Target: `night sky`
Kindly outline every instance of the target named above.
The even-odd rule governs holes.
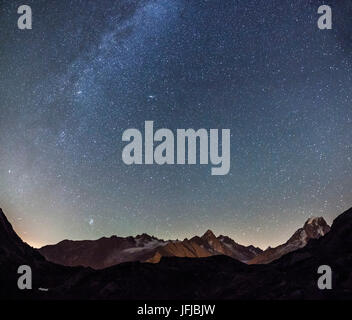
[[[217,234],[225,234],[242,244],[252,244],[264,248],[282,243],[311,216],[324,216],[328,223],[352,204],[352,1],[284,0],[222,0],[88,1],[0,0],[0,204],[21,237],[32,245],[38,246],[66,239],[94,239],[115,234],[119,236],[137,235],[144,232],[166,239],[181,239],[203,233],[210,228]],[[231,168],[228,175],[214,177],[210,173],[211,165],[125,165],[121,159],[122,148],[127,144],[121,140],[123,131],[135,127],[143,132],[145,120],[153,120],[155,128],[231,129]],[[17,29],[17,8],[23,4],[31,5],[33,12],[33,30]],[[331,4],[333,12],[333,30],[318,30],[318,8],[322,4]]]

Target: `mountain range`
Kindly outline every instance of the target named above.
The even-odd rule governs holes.
[[[307,220],[302,228],[298,229],[291,237],[287,242],[274,248],[269,247],[263,252],[257,255],[247,263],[250,264],[265,264],[273,261],[290,252],[294,251],[303,247],[307,244],[310,239],[317,239],[324,235],[330,231],[330,227],[322,217],[312,217]]]
[[[293,236],[285,243],[275,248],[269,248],[264,251],[259,248],[252,246],[244,246],[237,243],[229,237],[221,235],[216,237],[211,230],[206,231],[201,237],[197,236],[182,241],[176,240],[170,240],[166,241],[146,234],[139,235],[135,237],[121,237],[113,236],[109,238],[104,237],[97,240],[85,240],[79,241],[65,240],[53,245],[44,246],[38,250],[48,261],[67,266],[84,266],[96,269],[103,269],[123,262],[140,261],[145,262],[158,263],[162,257],[178,257],[201,258],[217,255],[226,255],[242,262],[251,264],[268,263],[279,258],[285,254],[298,249],[304,247],[310,239],[316,239],[325,234],[331,229],[322,217],[308,219],[304,226],[295,232]]]
[[[0,299],[15,299],[149,299],[254,299],[352,299],[352,207],[335,219],[329,232],[314,239],[310,239],[302,248],[292,251],[269,263],[248,265],[229,256],[218,254],[203,258],[171,257],[162,256],[159,263],[146,263],[137,261],[121,263],[107,268],[96,270],[89,267],[72,267],[60,265],[46,260],[39,251],[31,247],[20,239],[0,209]],[[17,286],[18,275],[17,268],[24,264],[31,266],[33,277],[33,290],[19,290]],[[317,272],[320,265],[329,265],[333,272],[332,290],[320,290],[317,285],[317,281],[320,276]],[[310,231],[315,230],[319,233],[323,232],[324,227],[315,228],[315,225],[321,223],[320,219],[310,219],[294,238],[295,242],[301,239],[302,243],[306,242]],[[213,236],[208,231],[205,238]]]

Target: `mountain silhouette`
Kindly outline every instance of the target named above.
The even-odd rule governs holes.
[[[216,237],[212,230],[207,230],[201,237],[197,236],[182,241],[176,240],[164,240],[145,234],[139,235],[135,237],[121,237],[113,236],[109,238],[104,237],[97,240],[90,240],[76,241],[66,240],[62,241],[57,244],[45,246],[39,249],[40,253],[49,261],[67,266],[88,266],[95,269],[101,269],[125,262],[139,261],[143,262],[158,263],[162,257],[177,257],[200,258],[208,257],[216,255],[226,255],[242,262],[253,264],[259,264],[268,263],[277,259],[285,254],[303,247],[311,239],[317,238],[327,233],[331,229],[322,217],[308,219],[304,226],[295,232],[291,238],[284,244],[275,248],[269,248],[263,252],[261,249],[253,246],[244,246],[237,243],[229,237],[221,235]]]
[[[248,262],[250,264],[262,264],[271,262],[290,252],[294,251],[303,247],[307,244],[310,239],[317,239],[330,231],[330,227],[322,217],[314,217],[307,220],[303,227],[297,230],[287,242],[274,248],[269,248],[263,252],[258,255]]]
[[[196,236],[190,239],[186,239],[182,241],[176,240],[164,240],[145,234],[139,235],[135,237],[121,237],[113,236],[109,238],[104,237],[97,240],[85,240],[79,241],[65,240],[53,245],[48,245],[39,249],[39,252],[49,261],[67,266],[87,266],[97,269],[103,269],[123,262],[140,261],[158,263],[162,257],[183,257],[196,258],[207,257],[215,255],[227,255],[238,260],[245,262],[253,258],[263,250],[250,246],[246,247],[236,243],[235,241],[228,237],[222,236],[216,237],[212,231],[208,230],[200,237]]]
[[[135,237],[121,237],[113,236],[109,238],[104,237],[97,240],[86,240],[78,241],[64,240],[55,245],[50,245],[40,248],[39,252],[49,261],[67,266],[88,266],[97,269],[101,269],[124,262],[133,261],[144,261],[152,257],[155,253],[157,248],[165,245],[168,243],[146,234],[142,234]]]
[[[291,252],[268,264],[248,265],[226,255],[217,255],[201,258],[162,257],[159,263],[126,262],[105,269],[95,270],[88,267],[65,267],[47,261],[35,250],[21,240],[14,231],[1,210],[0,215],[0,298],[15,299],[157,299],[352,299],[352,209],[349,209],[335,219],[328,233],[316,239],[310,239],[305,247]],[[20,291],[17,287],[17,269],[20,263],[31,266],[33,274],[33,290]],[[321,265],[329,265],[333,272],[332,290],[320,290],[316,284],[320,275],[316,272]],[[210,241],[215,239],[208,232],[203,240]],[[48,288],[44,292],[37,288]]]

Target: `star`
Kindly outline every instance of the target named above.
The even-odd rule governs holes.
[[[93,239],[114,234],[125,236],[147,233],[163,238],[191,238],[197,230],[211,229],[217,234],[226,234],[243,245],[274,246],[285,241],[309,215],[322,215],[330,223],[339,214],[352,205],[352,129],[352,65],[350,33],[352,24],[348,1],[334,1],[334,27],[327,32],[317,28],[317,4],[312,1],[244,1],[222,1],[220,6],[214,1],[159,0],[103,1],[100,6],[88,1],[83,11],[81,2],[64,0],[50,5],[42,2],[32,4],[34,26],[30,32],[15,30],[16,5],[10,0],[2,0],[0,31],[11,36],[2,39],[0,54],[0,87],[0,206],[12,214],[15,228],[23,228],[24,220],[28,225],[25,241],[36,243],[53,243],[72,238]],[[157,128],[184,129],[231,129],[230,174],[221,177],[209,176],[210,165],[150,165],[128,166],[122,162],[122,133],[129,128],[142,128],[145,121],[154,121]],[[23,218],[21,226],[16,217]]]

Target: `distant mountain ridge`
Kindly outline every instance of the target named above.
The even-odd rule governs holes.
[[[352,299],[352,208],[343,213],[335,219],[330,230],[327,234],[316,239],[310,239],[303,248],[293,251],[268,264],[247,265],[223,254],[195,259],[191,258],[163,257],[159,263],[154,264],[150,263],[130,262],[119,264],[99,271],[84,267],[67,267],[46,261],[37,250],[33,249],[19,238],[0,209],[0,299],[28,299],[32,300],[69,299],[111,299],[136,300],[185,299],[190,300],[209,299],[224,300],[243,299],[247,300],[308,299],[332,300],[341,299]],[[17,286],[18,273],[16,268],[24,264],[31,266],[33,277],[33,290],[19,290]],[[333,271],[333,290],[320,290],[317,285],[317,271],[320,265],[329,265]],[[309,220],[304,231],[311,232],[316,224]],[[206,240],[212,241],[214,237],[208,232]],[[44,292],[37,288],[47,288]]]
[[[275,248],[270,248],[264,251],[259,248],[252,246],[244,246],[235,242],[233,239],[223,235],[216,237],[211,230],[207,230],[201,237],[197,236],[182,241],[176,240],[164,240],[145,234],[139,235],[135,237],[121,237],[113,236],[109,238],[103,238],[96,240],[85,240],[79,241],[65,240],[53,245],[44,246],[38,250],[48,261],[67,266],[81,266],[90,267],[96,269],[101,269],[125,262],[137,261],[154,263],[158,263],[162,257],[177,257],[200,258],[208,257],[218,255],[225,255],[245,263],[254,264],[268,263],[279,258],[286,253],[296,250],[305,246],[310,239],[315,239],[327,233],[331,229],[322,217],[308,219],[304,226],[295,232],[293,236],[284,244]]]
[[[47,245],[38,250],[48,261],[67,266],[80,266],[91,267],[95,269],[101,269],[125,262],[136,261],[158,263],[162,257],[182,257],[197,258],[223,254],[234,258],[241,261],[247,261],[255,257],[255,255],[263,251],[252,246],[246,247],[236,243],[235,241],[227,237],[222,236],[216,237],[212,231],[208,230],[204,235],[200,237],[196,236],[190,239],[186,239],[182,241],[176,240],[170,240],[166,241],[146,234],[139,235],[135,237],[121,237],[113,236],[109,238],[104,237],[97,240],[82,240],[78,241],[68,240],[64,240],[54,245]]]
[[[168,243],[164,246],[157,249],[154,256],[146,261],[156,263],[160,261],[161,257],[187,257],[194,258],[207,257],[215,255],[226,255],[243,262],[249,260],[263,251],[259,248],[256,248],[252,246],[247,247],[236,243],[235,241],[227,237],[220,235],[217,238],[211,230],[207,230],[201,237],[196,236],[190,239],[191,240],[186,239],[182,241],[173,241]]]
[[[274,248],[270,248],[270,247],[263,252],[258,255],[248,262],[248,264],[266,264],[278,259],[282,256],[290,252],[295,251],[306,246],[310,239],[317,239],[324,235],[330,231],[330,227],[322,217],[312,217],[307,220],[302,228],[298,229],[287,242]]]
[[[44,246],[38,250],[48,261],[67,266],[80,266],[91,267],[95,269],[101,269],[124,262],[133,261],[143,261],[148,259],[154,255],[156,249],[167,244],[165,241],[146,234],[142,234],[135,237],[122,237],[112,236],[109,238],[104,237],[97,240],[79,240],[81,241],[65,240],[58,243],[59,244]]]

